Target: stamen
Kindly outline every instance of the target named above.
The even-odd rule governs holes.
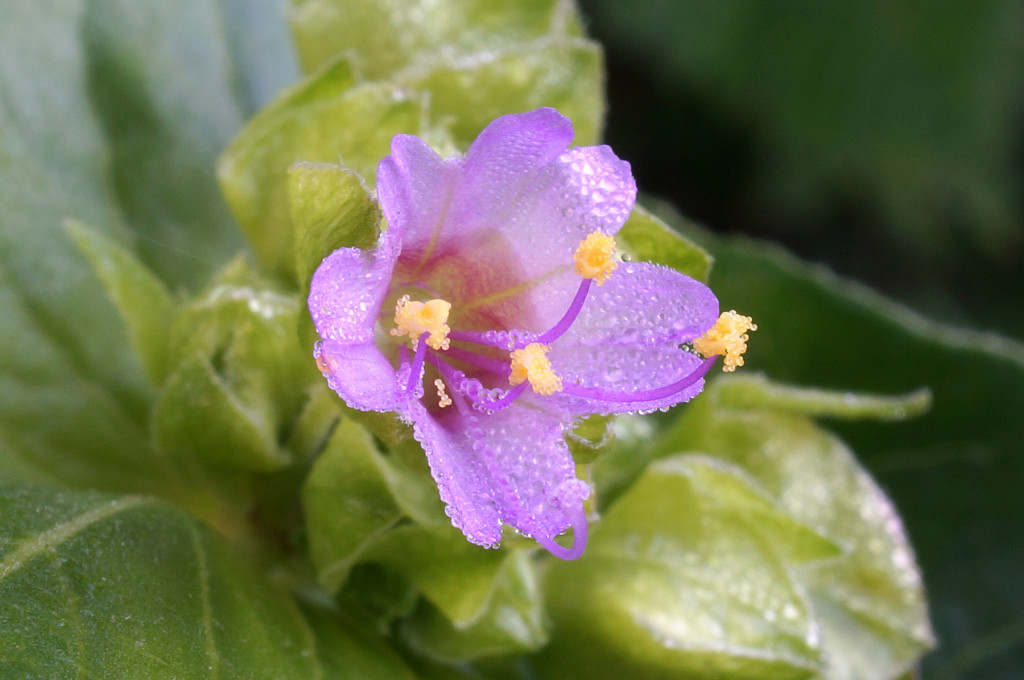
[[[433,350],[448,350],[449,342],[448,335],[451,328],[446,324],[452,304],[442,299],[433,299],[426,302],[411,301],[409,295],[403,295],[396,303],[395,321],[396,327],[390,331],[391,335],[397,336],[408,335],[412,340],[413,347],[417,349],[417,344],[424,334],[430,334],[426,341]]]
[[[409,376],[406,389],[409,394],[416,395],[415,389],[422,378],[422,375],[428,342],[427,337],[428,333],[423,333],[418,339],[416,343],[416,350],[411,363]]]
[[[479,355],[473,352],[456,347],[449,347],[445,353],[448,358],[466,363],[473,366],[501,376],[507,375],[509,371],[508,363],[498,360]]]
[[[616,245],[613,237],[601,232],[596,231],[591,233],[580,244],[574,255],[577,273],[586,279],[596,279],[598,285],[602,285],[611,275],[618,263],[614,258],[616,251]]]
[[[536,343],[546,344],[550,344],[559,338],[572,326],[579,314],[582,308],[592,284],[592,279],[585,278],[582,282],[578,290],[564,316],[550,329],[536,339]]]
[[[744,365],[743,354],[747,350],[748,331],[757,331],[757,326],[752,321],[751,317],[739,315],[736,311],[732,310],[722,314],[711,329],[691,343],[694,350],[706,357],[724,355],[723,372],[733,372],[736,368]]]
[[[718,357],[712,355],[699,365],[694,371],[677,381],[659,388],[632,392],[622,392],[568,384],[564,388],[565,394],[594,400],[625,403],[635,403],[657,401],[674,395],[689,387],[705,376]]]
[[[525,347],[511,352],[511,372],[509,378],[509,383],[514,386],[527,381],[537,394],[547,396],[562,390],[562,382],[552,369],[551,364],[546,355],[549,350],[548,346],[537,343],[531,343]]]
[[[448,394],[447,394],[444,382],[441,378],[434,379],[434,384],[436,388],[439,401],[438,404],[442,409],[452,404],[452,400]]]

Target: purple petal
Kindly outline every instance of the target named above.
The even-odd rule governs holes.
[[[308,304],[316,329],[323,342],[315,349],[318,362],[331,387],[353,408],[364,410],[393,410],[398,407],[399,399],[395,370],[374,344],[374,330],[390,281],[399,246],[398,237],[389,230],[383,233],[377,248],[373,252],[354,248],[340,248],[325,259],[313,275]]]
[[[443,159],[422,140],[410,135],[396,135],[391,142],[392,153],[380,162],[377,174],[377,189],[379,201],[390,229],[401,235],[405,251],[423,251],[443,233],[445,240],[457,235],[447,219],[456,179],[460,173],[460,159]]]
[[[558,344],[587,346],[611,344],[638,346],[688,343],[712,327],[720,314],[718,300],[706,285],[668,267],[642,262],[623,262],[603,285],[593,285],[577,318]]]
[[[591,291],[576,321],[565,334],[554,343],[548,356],[564,384],[628,394],[657,389],[683,379],[698,369],[704,360],[678,346],[694,339],[713,325],[718,315],[718,301],[705,285],[666,267],[644,263],[623,263],[603,286],[592,286]],[[688,400],[701,391],[704,383],[699,380],[679,392],[650,401],[638,401],[625,398],[615,401],[590,399],[564,394],[558,396],[559,402],[573,413],[647,411],[669,406]]]
[[[547,167],[518,202],[516,208],[499,227],[514,245],[526,277],[544,283],[531,295],[538,320],[543,325],[553,324],[563,314],[578,286],[579,278],[574,271],[574,255],[579,244],[591,232],[616,233],[628,217],[635,201],[636,187],[628,163],[621,160],[606,146],[576,148],[566,152]],[[541,332],[547,328],[527,329]]]
[[[315,356],[330,387],[352,408],[360,410],[385,411],[397,410],[401,403],[401,394],[395,370],[384,356],[372,343],[360,344],[346,344],[328,340],[316,345]]]
[[[508,115],[497,118],[484,129],[468,149],[463,162],[463,178],[458,188],[453,220],[477,228],[493,228],[501,224],[518,203],[520,198],[537,179],[540,172],[559,157],[568,148],[574,133],[569,120],[551,108],[542,108],[526,113]]]
[[[316,330],[322,339],[348,344],[363,344],[373,342],[374,327],[380,313],[381,305],[387,293],[400,244],[398,235],[389,230],[382,233],[377,248],[371,252],[355,248],[342,248],[335,251],[324,260],[314,274],[311,283],[308,305]]]
[[[519,402],[498,413],[445,416],[441,423],[416,404],[413,416],[417,438],[424,447],[442,498],[454,525],[462,530],[473,543],[491,545],[500,541],[500,523],[506,523],[529,535],[552,538],[567,529],[589,493],[589,487],[575,477],[574,463],[563,438],[567,420],[564,414],[552,414]]]

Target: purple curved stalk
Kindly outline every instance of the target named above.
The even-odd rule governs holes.
[[[412,360],[411,368],[406,390],[410,394],[415,394],[415,388],[422,378],[421,373],[423,369],[427,348],[426,341],[430,333],[422,333],[418,340],[416,350]]]
[[[662,387],[653,389],[633,392],[623,392],[565,384],[562,391],[568,395],[603,401],[627,403],[655,401],[672,396],[692,385],[705,376],[717,358],[717,354],[706,359],[692,372],[678,381]]]
[[[444,355],[501,376],[507,376],[511,370],[509,363],[479,355],[467,350],[451,346],[446,350],[444,350]]]
[[[469,397],[474,403],[483,407],[490,411],[494,412],[501,411],[515,401],[525,390],[529,383],[525,381],[509,389],[505,395],[495,400],[479,400]]]
[[[573,530],[574,541],[572,547],[566,548],[555,542],[553,538],[538,536],[534,537],[537,542],[555,556],[566,561],[571,561],[577,559],[584,553],[588,539],[588,525],[583,507],[582,501],[573,506],[572,510],[566,513],[570,516],[570,523]]]
[[[543,344],[549,344],[562,336],[571,326],[574,323],[580,312],[588,294],[593,281],[592,279],[583,279],[568,309],[561,319],[550,329],[535,339],[534,341]],[[521,343],[516,346],[517,349],[522,347],[530,343]]]

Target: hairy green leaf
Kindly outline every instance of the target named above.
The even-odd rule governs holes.
[[[357,84],[346,61],[338,61],[286,91],[274,102],[251,120],[219,160],[218,173],[222,189],[262,266],[291,283],[295,278],[295,242],[288,196],[289,186],[288,169],[297,161],[342,163],[373,183],[378,162],[389,153],[390,140],[397,133],[419,133],[423,116],[421,99],[415,94],[388,84]]]
[[[537,661],[544,677],[564,677],[567,673],[609,677],[658,678],[679,677],[810,678],[824,667],[812,608],[793,573],[793,564],[836,557],[836,547],[796,520],[768,497],[742,471],[705,457],[685,456],[665,459],[654,464],[595,525],[587,553],[576,563],[552,563],[545,588],[555,626],[551,645]]]
[[[90,676],[147,680],[157,677],[240,679],[258,677],[308,679],[326,677],[317,659],[313,634],[291,599],[225,545],[224,541],[177,510],[145,497],[103,495],[91,492],[57,491],[39,487],[16,487],[0,490],[0,663],[8,676],[57,678]]]
[[[305,70],[314,71],[340,53],[350,57],[362,77],[371,80],[384,79],[410,63],[439,53],[480,52],[546,35],[578,35],[581,31],[580,20],[574,4],[565,0],[531,0],[497,3],[490,0],[454,0],[443,4],[424,0],[292,0],[290,15],[291,23]]]

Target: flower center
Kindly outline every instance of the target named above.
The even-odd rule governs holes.
[[[548,330],[539,334],[507,329],[486,331],[451,329],[448,324],[452,303],[439,298],[416,302],[405,294],[397,300],[391,336],[409,337],[413,355],[405,347],[399,350],[400,363],[409,367],[407,393],[422,393],[420,386],[428,368],[441,378],[434,379],[439,409],[454,404],[459,411],[470,405],[478,411],[497,412],[515,401],[529,388],[537,395],[547,397],[563,392],[568,396],[620,404],[623,408],[637,410],[674,398],[703,378],[719,355],[724,356],[723,370],[730,372],[742,365],[749,332],[757,329],[751,318],[732,311],[722,314],[710,329],[690,343],[692,351],[706,358],[694,370],[662,386],[631,391],[617,391],[571,383],[565,384],[547,356],[552,344],[558,341],[576,321],[596,280],[598,287],[608,280],[618,265],[614,238],[601,232],[593,232],[580,242],[573,256],[581,282],[564,315]],[[507,363],[500,358],[506,351],[508,355]]]

